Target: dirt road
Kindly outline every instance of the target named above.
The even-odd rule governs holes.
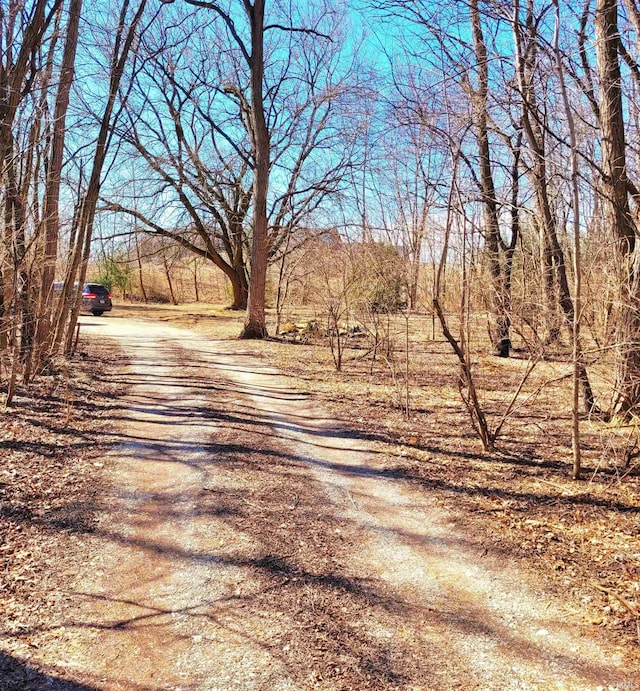
[[[534,573],[519,571],[504,554],[484,554],[456,520],[454,507],[447,513],[384,472],[374,450],[339,429],[307,395],[290,389],[287,380],[242,342],[211,342],[191,332],[154,323],[112,318],[86,320],[85,335],[118,339],[130,361],[114,374],[130,386],[112,427],[112,449],[104,462],[113,491],[91,548],[94,560],[79,567],[78,579],[69,598],[69,623],[58,633],[61,653],[57,670],[83,687],[114,690],[216,689],[639,689],[639,676],[624,668],[619,652],[593,637],[594,629],[565,604],[540,591]]]

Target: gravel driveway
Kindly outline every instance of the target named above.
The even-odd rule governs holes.
[[[506,555],[481,552],[456,519],[455,506],[446,511],[395,478],[381,473],[375,451],[334,424],[307,394],[289,389],[286,376],[275,371],[244,342],[208,340],[190,331],[148,321],[113,318],[85,320],[86,336],[117,339],[129,359],[113,376],[127,383],[128,391],[113,422],[111,449],[103,462],[112,488],[97,534],[92,537],[91,559],[82,566],[69,599],[70,622],[60,637],[60,660],[66,674],[86,686],[112,691],[143,689],[269,689],[638,689],[638,677],[623,669],[621,654],[594,636],[594,629],[567,606],[541,591],[535,573],[519,571]]]

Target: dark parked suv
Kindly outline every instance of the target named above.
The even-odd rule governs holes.
[[[90,312],[95,316],[100,316],[105,312],[112,310],[112,304],[111,295],[108,288],[102,284],[92,283],[87,283],[83,285],[81,310],[85,312]],[[60,293],[63,289],[63,282],[54,282],[53,287],[54,293]],[[77,290],[77,283],[74,287],[74,291]]]
[[[112,304],[111,295],[107,287],[103,285],[95,283],[88,283],[83,286],[82,301],[82,310],[91,312],[95,316],[101,316],[104,312],[112,311]]]

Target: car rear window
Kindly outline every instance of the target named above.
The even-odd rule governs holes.
[[[86,284],[84,293],[92,293],[101,296],[106,296],[109,294],[109,290],[103,285],[99,284]]]

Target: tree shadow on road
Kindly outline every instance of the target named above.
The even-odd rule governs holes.
[[[56,675],[43,672],[35,668],[27,662],[15,657],[0,652],[0,691],[7,691],[59,691],[98,691],[98,687],[75,682]]]

